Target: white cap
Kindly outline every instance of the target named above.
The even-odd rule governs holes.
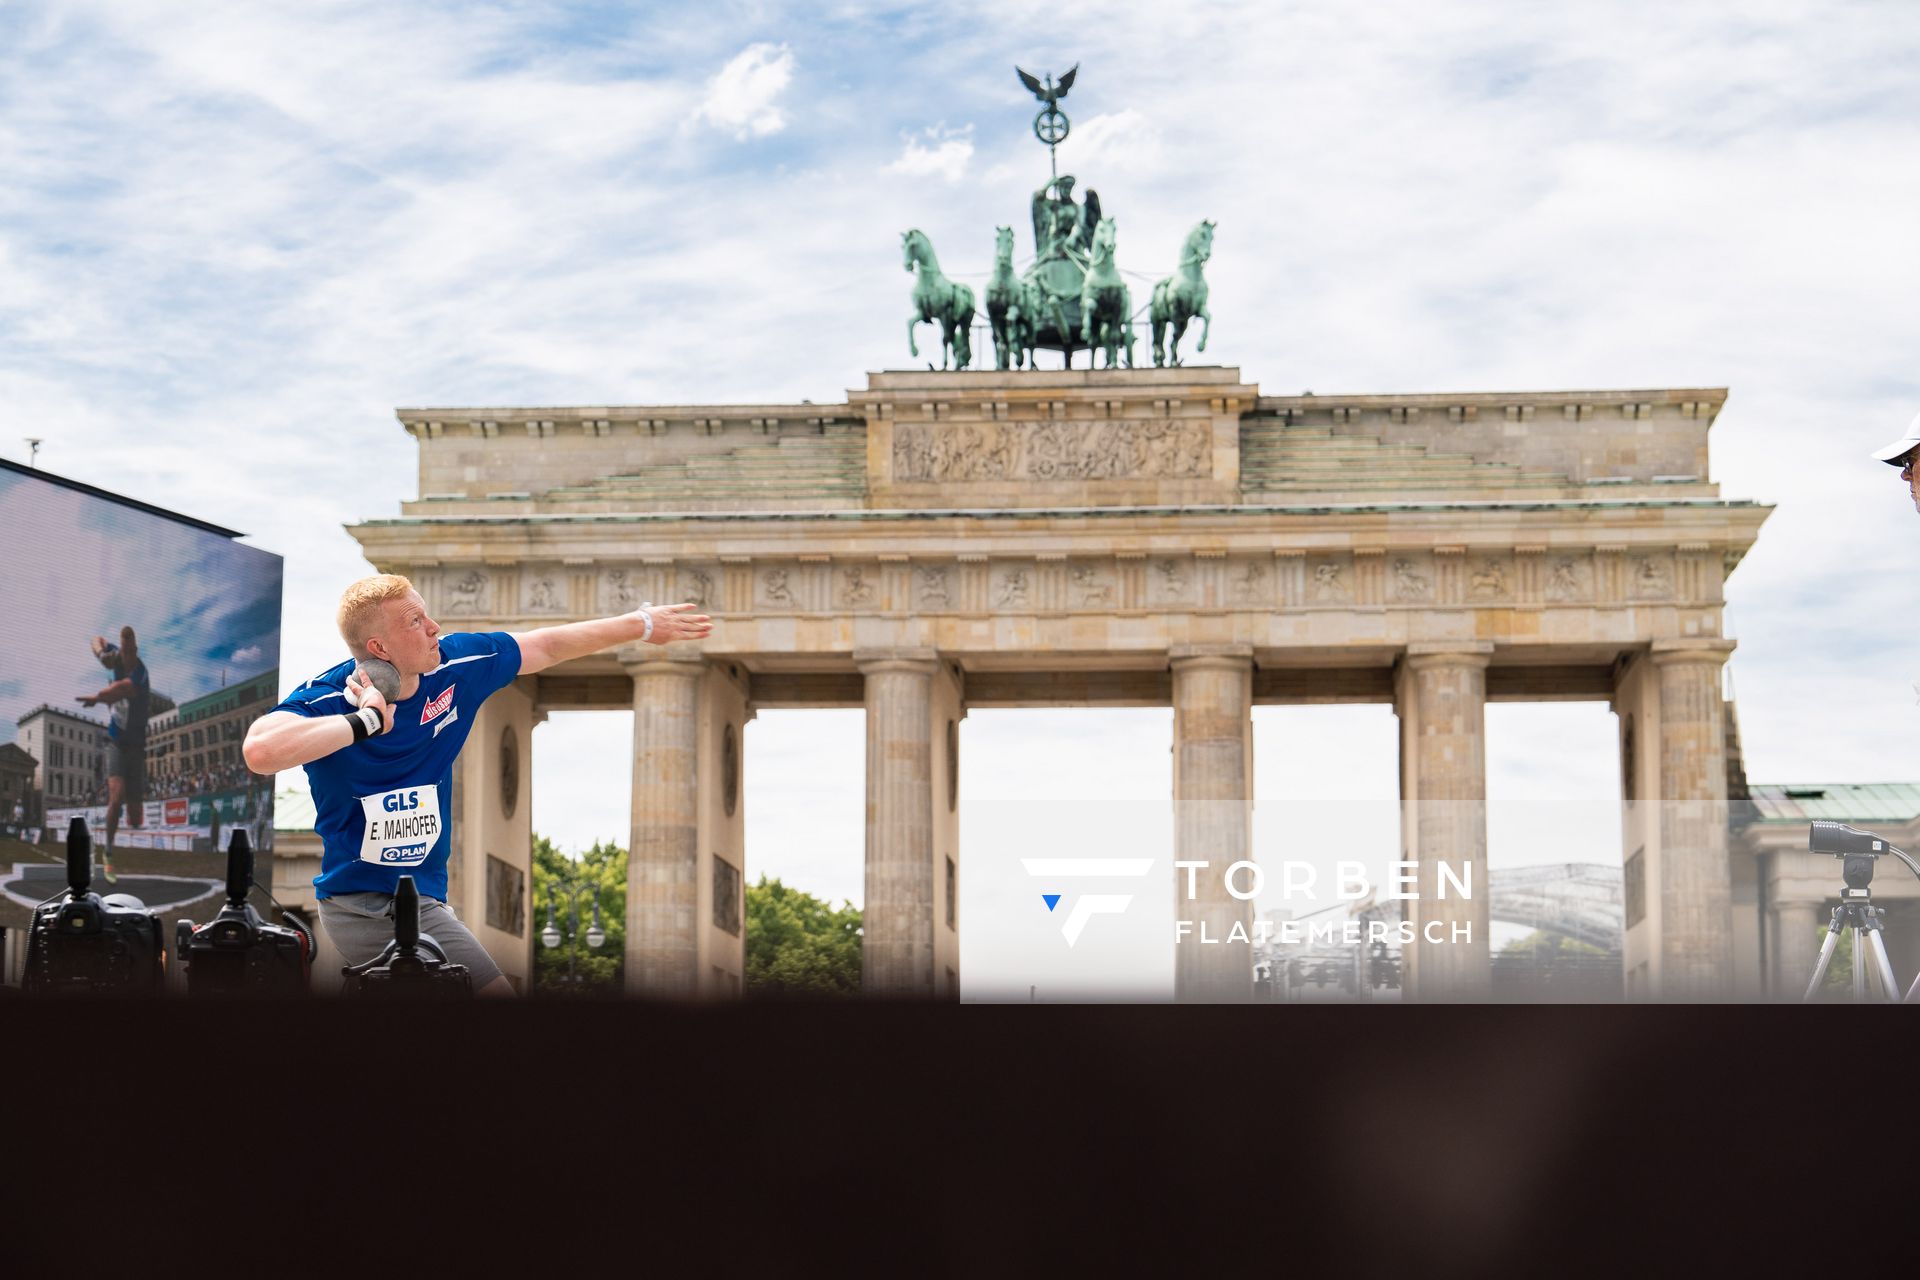
[[[1892,465],[1899,466],[1904,455],[1920,446],[1920,415],[1917,415],[1909,425],[1903,437],[1896,441],[1874,452],[1869,456]]]

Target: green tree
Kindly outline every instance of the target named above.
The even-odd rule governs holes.
[[[1537,930],[1503,947],[1494,959],[1495,985],[1510,998],[1619,999],[1621,975],[1617,956],[1612,956],[1604,949],[1555,932]]]
[[[533,926],[535,934],[534,992],[541,995],[570,994],[619,995],[623,990],[625,942],[624,938],[628,851],[610,842],[597,842],[576,858],[563,854],[546,838],[536,834],[533,843]],[[555,887],[586,877],[594,886],[606,940],[599,949],[588,948],[585,935],[592,922],[592,896],[580,895],[579,935],[570,939],[571,914],[564,890],[556,899]],[[562,945],[550,949],[538,943],[538,935],[546,927],[551,903],[553,921],[563,935]],[[568,984],[570,956],[580,983]]]
[[[1523,957],[1536,964],[1547,965],[1564,958],[1604,958],[1607,954],[1603,949],[1558,933],[1537,930],[1508,944],[1501,949],[1501,954],[1518,958]]]
[[[861,978],[862,917],[860,910],[849,901],[836,910],[818,898],[763,875],[745,892],[746,967],[745,988],[750,996],[851,996],[859,993]]]

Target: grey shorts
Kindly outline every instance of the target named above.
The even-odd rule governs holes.
[[[130,791],[145,796],[145,742],[126,742],[116,739],[109,741],[107,756],[107,775],[123,779],[123,792]],[[136,819],[131,825],[140,825]]]
[[[393,896],[375,892],[357,892],[330,896],[319,901],[320,924],[345,964],[357,965],[373,959],[394,939]],[[423,896],[420,901],[420,928],[423,935],[430,936],[442,948],[450,962],[468,967],[473,990],[477,993],[501,975],[501,970],[446,903]]]

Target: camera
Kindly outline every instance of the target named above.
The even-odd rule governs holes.
[[[343,968],[347,994],[378,998],[383,997],[462,998],[472,995],[470,970],[464,965],[451,963],[442,947],[429,935],[419,932],[419,895],[412,875],[401,875],[394,896],[395,938],[371,961]]]
[[[247,831],[238,828],[231,833],[227,862],[226,902],[211,921],[198,926],[185,919],[176,923],[176,960],[184,964],[188,995],[305,995],[308,991],[313,947],[311,938],[303,929],[268,924],[247,901],[253,885],[254,859]]]
[[[1877,857],[1887,853],[1890,847],[1883,837],[1834,821],[1815,821],[1810,824],[1809,837],[1809,850],[1814,853],[1838,857],[1859,856]]]
[[[1896,857],[1913,869],[1913,862],[1906,854],[1890,845],[1883,837],[1833,821],[1814,821],[1809,826],[1809,851],[1843,859],[1843,880],[1851,893],[1865,893],[1873,878],[1876,860],[1883,855]]]
[[[23,988],[35,995],[73,995],[96,994],[135,995],[159,994],[165,979],[165,953],[160,916],[129,894],[98,895],[91,891],[91,836],[83,818],[76,816],[70,822],[67,840],[67,892],[38,906],[32,911]]]

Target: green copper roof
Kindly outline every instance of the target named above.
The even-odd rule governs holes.
[[[274,797],[273,826],[274,831],[309,832],[314,831],[316,819],[316,808],[309,791],[304,788],[286,787],[276,790]]]
[[[1908,821],[1920,814],[1920,782],[1864,784],[1751,784],[1749,790],[1762,822],[1797,823],[1820,820],[1856,823]]]

